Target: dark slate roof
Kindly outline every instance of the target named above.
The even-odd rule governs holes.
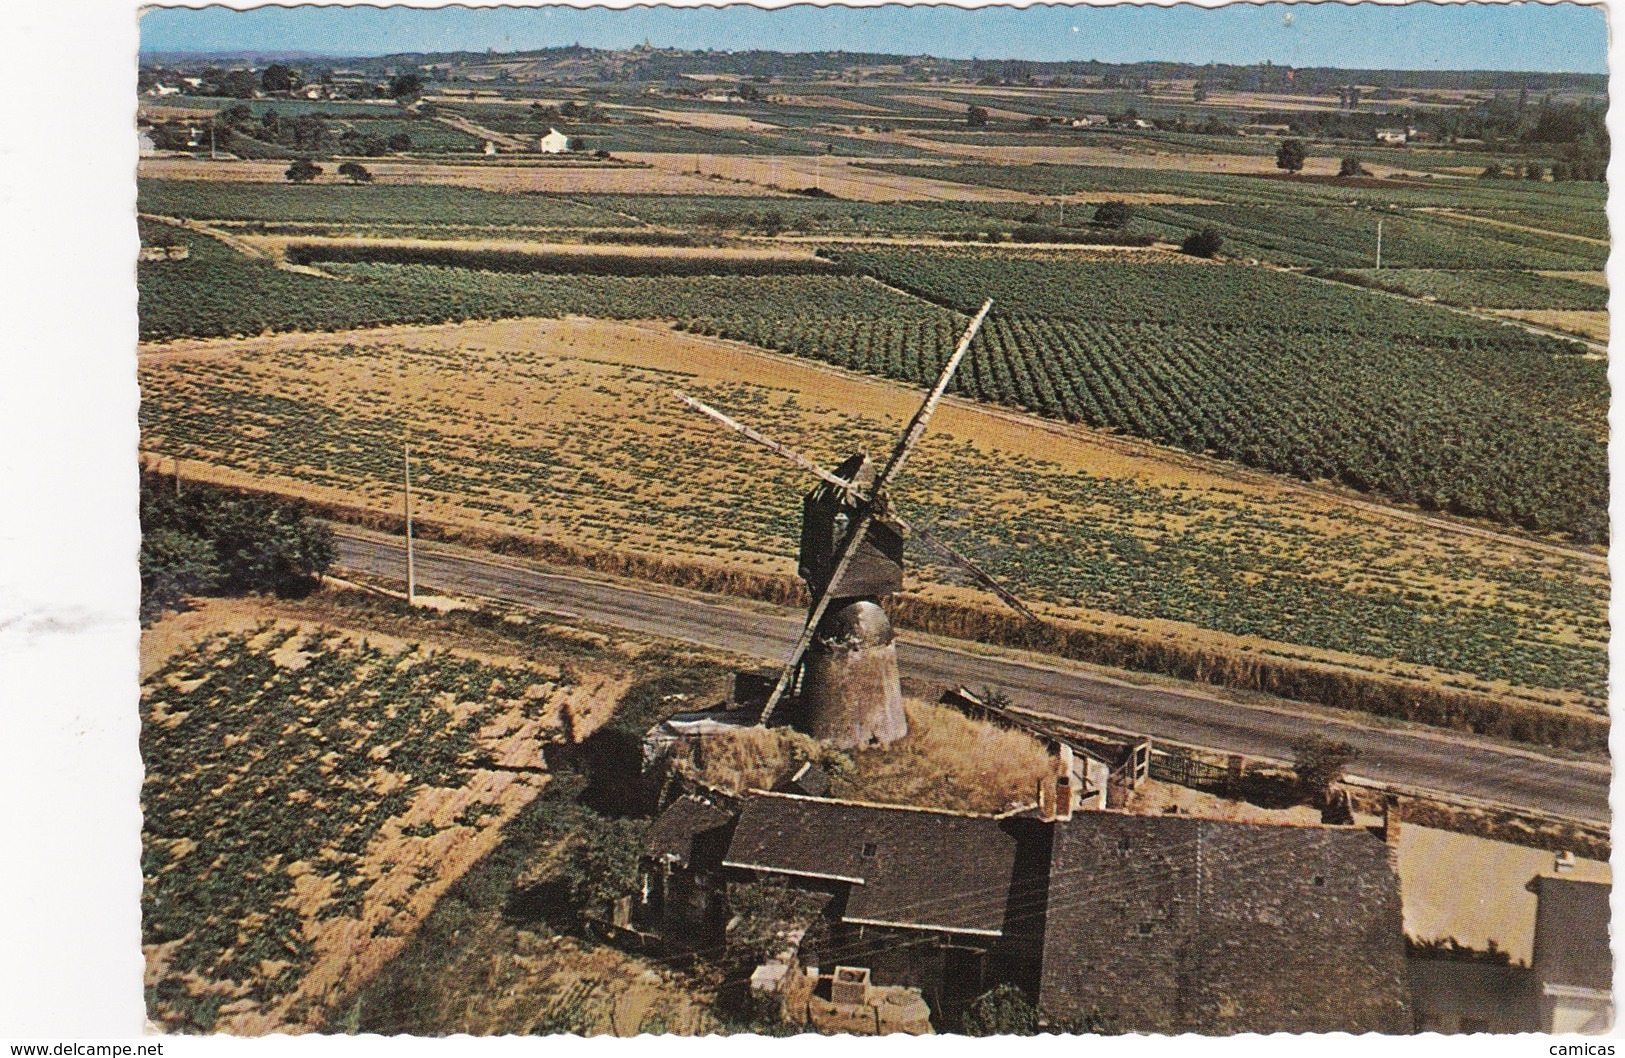
[[[1613,960],[1609,942],[1611,884],[1542,875],[1530,883],[1538,897],[1533,956],[1534,967],[1543,984],[1567,985],[1608,991],[1612,988]]]
[[[684,867],[697,860],[705,861],[707,847],[721,848],[726,830],[734,820],[733,813],[691,795],[685,795],[672,802],[652,823],[644,844],[644,855],[657,859],[671,858]],[[715,867],[715,852],[710,858]]]
[[[1001,936],[1017,853],[1017,843],[1008,820],[782,794],[754,794],[746,799],[724,865],[803,878],[851,883],[843,919],[848,922]]]
[[[1090,812],[1054,826],[1041,972],[1040,1007],[1057,1019],[1102,1016],[1112,1032],[1411,1032],[1398,882],[1384,843],[1363,829],[1303,828]]]
[[[799,769],[786,780],[780,792],[796,793],[816,797],[822,797],[828,794],[830,783],[828,775],[813,762],[809,761],[802,764]]]

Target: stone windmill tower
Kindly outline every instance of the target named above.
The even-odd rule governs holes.
[[[804,498],[799,567],[812,599],[805,627],[758,721],[766,725],[787,695],[795,691],[792,717],[797,726],[837,748],[890,744],[907,734],[892,627],[881,603],[902,587],[904,544],[913,535],[938,549],[1034,623],[1040,619],[977,565],[921,528],[909,525],[891,505],[888,490],[911,456],[991,305],[989,300],[975,316],[941,374],[883,466],[858,452],[830,471],[784,445],[686,395],[677,394],[685,404],[787,458],[821,480]]]

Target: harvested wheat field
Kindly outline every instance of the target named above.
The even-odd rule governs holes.
[[[724,185],[682,173],[635,165],[558,164],[554,163],[511,164],[471,161],[466,163],[369,161],[368,168],[377,184],[453,185],[500,192],[530,192],[634,194],[730,194],[761,195],[757,189]],[[171,179],[231,181],[285,184],[285,161],[203,161],[187,158],[142,158],[138,176]],[[333,170],[317,178],[314,182],[339,184],[345,182]]]
[[[182,459],[185,474],[398,515],[401,429],[411,423],[418,515],[427,522],[701,566],[778,587],[760,597],[794,599],[793,561],[804,473],[681,406],[672,390],[684,389],[831,466],[851,451],[886,447],[919,398],[909,387],[665,328],[568,318],[178,343],[142,355],[144,451]],[[1249,657],[1268,656],[1590,710],[1602,704],[1607,570],[1595,556],[1389,508],[1074,427],[951,398],[897,490],[902,509],[984,564],[1045,613],[1070,625],[1162,643],[1195,643]],[[911,561],[912,598],[999,608],[923,549]]]
[[[1609,313],[1605,310],[1493,310],[1494,315],[1522,321],[1586,338],[1599,343],[1607,343],[1609,338]]]
[[[306,604],[219,600],[165,619],[145,634],[143,644],[143,939],[150,1018],[170,1028],[252,1035],[319,1028],[332,1004],[364,983],[398,952],[446,889],[498,844],[503,826],[549,782],[541,746],[563,725],[578,737],[605,721],[625,683],[625,677],[588,674],[537,658],[517,658],[408,642],[382,632],[332,624],[332,612]]]

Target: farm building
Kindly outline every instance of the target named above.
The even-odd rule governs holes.
[[[1382,128],[1375,131],[1374,136],[1377,142],[1390,145],[1403,145],[1410,139],[1416,136],[1416,128]]]
[[[1397,880],[1385,843],[1364,829],[1274,826],[1109,812],[979,815],[780,793],[750,793],[732,805],[680,797],[656,823],[645,850],[643,922],[694,945],[704,931],[719,939],[718,898],[727,882],[774,880],[827,898],[815,932],[798,923],[796,936],[817,934],[817,942],[780,957],[775,981],[859,967],[869,987],[918,990],[940,1026],[954,1027],[969,1002],[998,984],[1015,984],[1058,1024],[1103,1023],[1112,1031],[1235,1033],[1251,1031],[1411,1031]]]
[[[1537,989],[1536,1008],[1539,1030],[1550,1033],[1604,1033],[1612,1027],[1613,960],[1606,925],[1610,920],[1611,884],[1580,880],[1564,875],[1564,861],[1560,859],[1555,872],[1535,877],[1529,884],[1538,901],[1531,969]]]
[[[1071,122],[1072,128],[1104,127],[1110,124],[1110,116],[1103,114],[1088,114],[1075,119]]]
[[[1151,817],[1092,812],[1055,824],[1049,871],[1039,1008],[1062,1021],[1099,1017],[1114,1031],[1221,1034],[1248,1032],[1407,1032],[1412,1030],[1398,883],[1385,842],[1363,828],[1287,827],[1167,816]]]
[[[569,137],[555,129],[550,127],[549,132],[539,138],[538,147],[542,153],[557,154],[568,152],[570,145]]]

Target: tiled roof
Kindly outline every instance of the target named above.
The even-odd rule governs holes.
[[[854,923],[964,932],[992,936],[1001,935],[1017,852],[1010,822],[994,818],[779,794],[756,794],[746,799],[725,861],[726,865],[805,878],[851,883],[844,919]]]
[[[702,858],[705,846],[714,845],[720,850],[720,840],[733,820],[733,813],[690,795],[686,795],[677,799],[655,819],[645,839],[644,854],[656,859],[672,858],[681,866],[687,866],[697,858]]]
[[[1098,1015],[1115,1031],[1231,1033],[1285,1031],[1410,1032],[1398,882],[1383,842],[1364,830],[1271,826],[1171,817],[1145,817],[1091,812],[1054,826],[1039,1006],[1060,1019]]]

